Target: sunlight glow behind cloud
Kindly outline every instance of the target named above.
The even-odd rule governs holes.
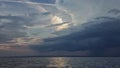
[[[59,31],[69,28],[69,24],[67,22],[66,24],[62,24],[62,25],[56,27],[56,31]]]
[[[53,16],[51,20],[51,23],[54,24],[59,24],[63,23],[63,22],[62,18],[61,18],[57,16]]]

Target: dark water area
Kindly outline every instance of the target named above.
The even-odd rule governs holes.
[[[120,58],[118,57],[25,57],[19,58],[21,57],[17,58],[12,58],[8,57],[10,58],[0,58],[0,68],[120,68]]]

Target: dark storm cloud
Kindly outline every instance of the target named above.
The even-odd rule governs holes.
[[[120,49],[119,51],[120,45],[120,18],[110,17],[106,16],[104,17],[99,17],[94,19],[94,21],[91,21],[85,24],[84,23],[82,27],[79,27],[84,29],[81,29],[77,32],[75,32],[65,36],[53,38],[46,39],[45,38],[44,43],[43,43],[39,45],[35,45],[30,47],[32,48],[39,51],[57,51],[55,52],[60,51],[89,51],[92,53],[88,56],[120,56]],[[115,51],[110,51],[113,50]],[[108,53],[111,52],[113,53]]]
[[[27,33],[23,30],[27,29],[23,26],[26,25],[30,25],[29,21],[30,20],[24,17],[18,16],[13,16],[9,15],[7,16],[0,16],[0,43],[5,43],[5,42],[10,40],[14,38],[20,37],[24,37],[26,34]]]
[[[112,9],[107,13],[112,13],[118,15],[116,14],[120,14],[120,10],[118,9]]]

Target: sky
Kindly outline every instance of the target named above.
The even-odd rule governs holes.
[[[0,0],[0,56],[89,56],[87,57],[92,56],[98,57],[105,56],[105,57],[114,56],[112,57],[120,56],[120,4],[120,0]]]

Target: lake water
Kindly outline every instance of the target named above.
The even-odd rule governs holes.
[[[27,57],[23,58],[24,57],[20,58],[0,58],[0,68],[120,68],[120,58],[118,57],[115,58],[111,57],[107,58],[109,57]]]

